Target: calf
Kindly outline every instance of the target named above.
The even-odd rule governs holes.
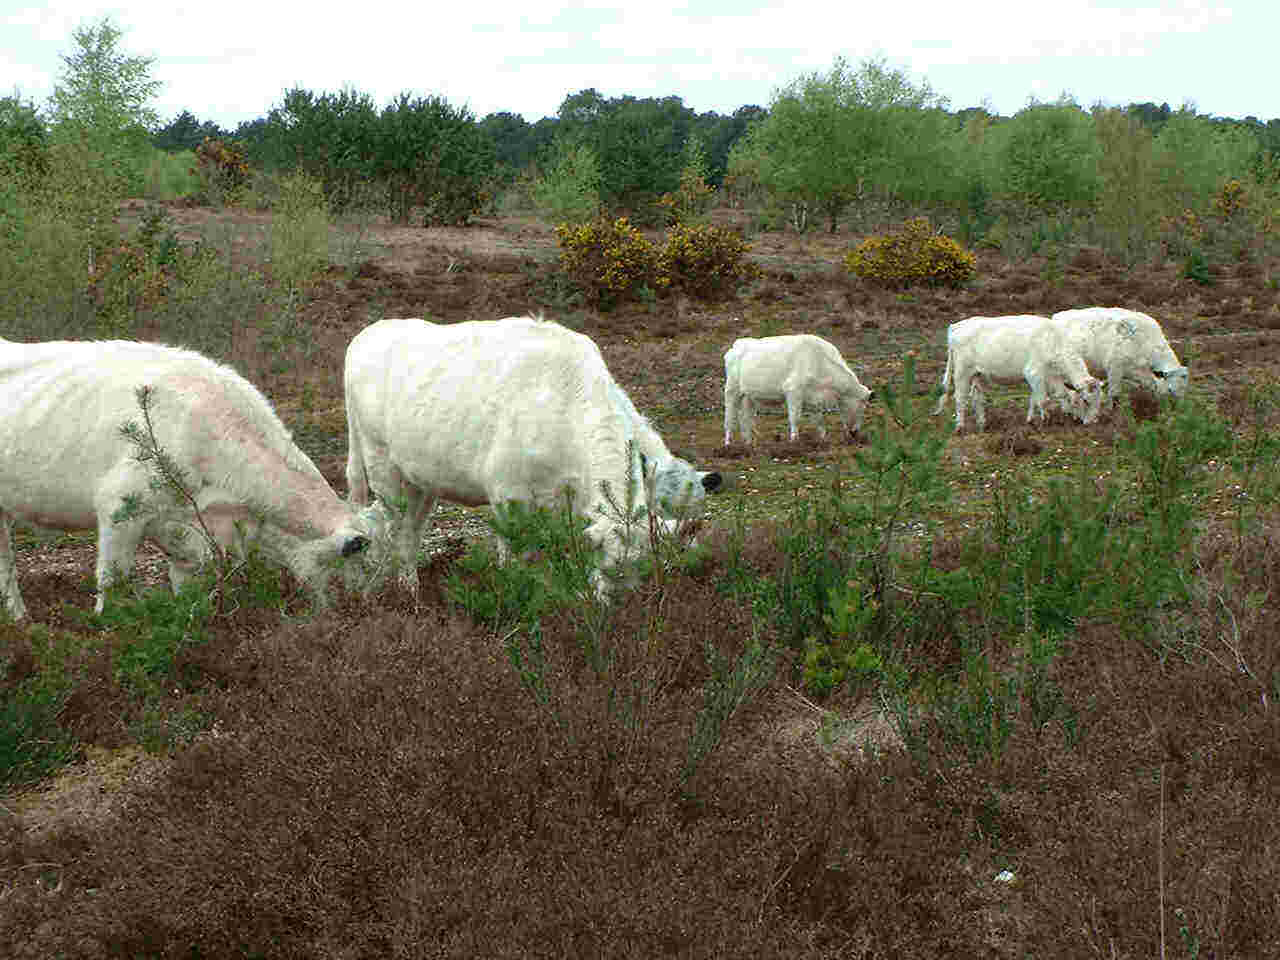
[[[850,440],[862,424],[866,406],[873,398],[873,392],[862,384],[832,344],[816,335],[800,334],[757,338],[739,338],[724,355],[725,373],[724,401],[725,445],[731,444],[735,422],[745,443],[752,443],[753,401],[760,399],[785,399],[792,442],[798,438],[798,419],[807,405],[817,411],[819,434],[826,436],[821,414],[822,407],[837,407]]]
[[[972,317],[949,325],[947,361],[941,383],[942,392],[934,412],[941,413],[953,378],[957,428],[964,428],[966,407],[971,399],[979,429],[986,427],[982,388],[973,380],[1025,380],[1031,389],[1027,415],[1029,423],[1037,412],[1042,420],[1046,417],[1046,402],[1051,395],[1058,396],[1086,425],[1097,419],[1101,399],[1099,381],[1090,375],[1079,355],[1072,351],[1056,324],[1047,317],[1031,315]]]

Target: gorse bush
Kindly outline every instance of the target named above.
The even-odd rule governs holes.
[[[243,146],[235,141],[206,137],[194,150],[196,165],[191,172],[197,176],[203,187],[203,192],[213,201],[230,204],[237,202],[242,196],[248,184],[251,172]]]
[[[1214,210],[1225,220],[1229,220],[1246,208],[1248,197],[1245,188],[1238,179],[1233,178],[1225,183],[1214,200]]]
[[[663,246],[659,249],[624,217],[612,220],[602,218],[582,225],[560,224],[555,230],[561,248],[560,269],[568,282],[582,292],[588,302],[605,310],[624,299],[637,299],[669,291],[681,291],[698,298],[711,298],[731,292],[734,286],[759,276],[759,267],[745,258],[751,247],[738,233],[711,225],[673,225]]]
[[[761,270],[745,257],[751,247],[738,233],[711,225],[694,226],[678,224],[668,230],[667,238],[656,259],[660,288],[682,291],[699,298],[708,298],[732,292],[735,286],[759,276]]]
[[[848,270],[858,277],[892,289],[904,288],[916,285],[960,287],[971,280],[976,272],[976,257],[949,237],[936,233],[926,217],[908,219],[899,229],[878,237],[868,238],[845,256],[845,264]]]
[[[613,220],[602,218],[579,225],[564,223],[557,226],[555,232],[560,248],[560,268],[571,284],[578,288],[591,305],[607,310],[621,300],[639,296],[642,290],[652,291],[661,285],[657,268],[657,254],[651,242],[623,216]]]

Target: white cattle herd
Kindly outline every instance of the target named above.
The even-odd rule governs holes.
[[[417,319],[383,319],[360,332],[348,347],[344,372],[350,500],[340,498],[292,438],[263,395],[236,372],[189,350],[129,341],[18,343],[0,339],[0,595],[10,618],[25,618],[11,538],[13,520],[62,530],[97,527],[97,611],[113,578],[130,572],[140,540],[153,540],[166,556],[174,589],[211,557],[202,525],[220,546],[239,554],[250,540],[322,596],[333,566],[376,542],[390,542],[405,588],[417,592],[416,553],[437,501],[496,506],[513,501],[555,506],[566,493],[608,566],[647,549],[649,525],[627,522],[615,504],[642,506],[667,531],[690,508],[721,487],[721,477],[677,458],[611,375],[594,341],[538,316],[440,325]],[[1043,316],[972,317],[950,325],[938,413],[953,389],[958,427],[970,403],[980,429],[985,425],[982,382],[1023,379],[1029,386],[1028,422],[1054,400],[1086,424],[1099,418],[1105,376],[1109,408],[1126,380],[1178,396],[1189,378],[1153,317],[1123,308],[1090,307]],[[765,399],[784,399],[793,442],[803,408],[838,410],[849,437],[859,430],[872,394],[831,343],[812,334],[737,339],[724,356],[724,443],[730,445],[736,424],[745,443],[752,443],[753,403]],[[155,493],[153,467],[121,426],[140,417],[138,389],[147,387],[155,444],[169,453],[194,501]]]

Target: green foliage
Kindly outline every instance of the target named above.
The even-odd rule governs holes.
[[[39,181],[48,171],[49,159],[48,153],[49,139],[47,128],[33,103],[24,101],[16,94],[0,98],[0,169],[28,184]]]
[[[590,305],[607,310],[622,299],[639,296],[642,289],[652,290],[662,283],[657,270],[657,253],[651,243],[625,216],[614,220],[602,218],[588,223],[576,225],[566,223],[558,225],[555,230],[560,249],[560,270],[572,285],[581,290]]]
[[[669,224],[684,224],[697,221],[706,214],[714,197],[714,188],[707,183],[707,165],[704,151],[697,138],[691,136],[686,143],[684,161],[678,188],[661,196],[658,203],[666,210]]]
[[[76,52],[62,57],[65,67],[54,88],[48,110],[53,139],[80,144],[127,184],[131,195],[141,194],[143,165],[153,129],[158,126],[158,117],[149,104],[162,85],[151,77],[152,58],[126,56],[119,47],[123,33],[107,17],[95,25],[83,26],[73,31]]]
[[[387,184],[392,216],[399,222],[407,222],[415,211],[421,213],[423,225],[465,225],[485,205],[484,194],[495,174],[493,142],[481,131],[470,111],[466,107],[456,108],[440,97],[415,98],[403,92],[384,108],[378,120],[377,152],[373,172],[375,178]]]
[[[1202,286],[1207,286],[1214,284],[1214,278],[1210,271],[1209,262],[1202,250],[1194,249],[1188,253],[1184,261],[1183,277],[1189,279]]]
[[[1154,142],[1154,180],[1165,211],[1191,210],[1200,216],[1208,216],[1224,184],[1248,171],[1257,148],[1257,139],[1247,130],[1222,127],[1184,107],[1170,116]]]
[[[153,201],[172,203],[191,197],[199,193],[201,186],[193,171],[196,165],[195,153],[188,151],[171,153],[156,149],[152,151],[147,162],[144,175],[144,197]]]
[[[76,682],[76,670],[71,661],[80,642],[74,635],[36,625],[20,629],[10,624],[0,623],[0,786],[5,787],[35,781],[71,761],[79,750],[74,737],[58,724],[58,718]]]
[[[890,202],[913,201],[927,183],[926,171],[940,169],[935,159],[945,118],[942,112],[945,102],[926,83],[914,84],[904,72],[891,69],[883,60],[867,59],[855,70],[842,58],[837,58],[830,72],[805,75],[778,91],[765,118],[749,130],[729,155],[729,172],[758,182],[777,202],[825,217],[832,233],[848,208],[874,198]]]
[[[636,99],[632,97],[606,99],[593,88],[566,97],[558,111],[560,135],[590,148],[598,160],[601,177],[601,198],[607,210],[626,211],[638,222],[648,224],[660,221],[661,210],[655,203],[661,195],[677,189],[683,162],[685,145],[693,125],[694,113],[677,97]]]
[[[573,514],[569,501],[558,509],[531,507],[518,501],[496,506],[490,523],[495,533],[508,544],[512,557],[507,563],[498,564],[491,548],[474,545],[449,573],[444,595],[477,620],[501,629],[516,625],[534,629],[545,614],[577,603],[590,593],[590,573],[598,556],[583,536],[584,522]],[[507,652],[517,660],[522,656],[518,647]],[[525,556],[535,557],[535,562],[526,561]]]
[[[1003,192],[1017,209],[1045,212],[1093,209],[1100,187],[1098,173],[1098,146],[1090,116],[1068,97],[1051,104],[1033,103],[992,131],[993,145],[998,161]]]
[[[185,152],[194,151],[205,140],[231,140],[231,134],[210,121],[201,122],[188,110],[184,110],[155,132],[152,138],[152,144],[159,150],[170,152]]]
[[[297,87],[288,91],[260,127],[247,131],[246,147],[255,166],[276,170],[299,168],[320,182],[332,210],[341,212],[373,183],[380,187],[389,216],[402,223],[420,215],[422,224],[466,224],[483,206],[495,174],[494,145],[466,108],[456,108],[440,97],[416,98],[404,91],[379,111],[370,96],[351,89],[318,94]]]
[[[115,682],[137,694],[155,693],[170,685],[165,682],[172,678],[176,658],[181,649],[208,641],[207,627],[214,611],[213,592],[209,578],[192,578],[176,594],[166,589],[149,590],[135,596],[125,584],[111,591],[104,612],[92,615],[91,625],[113,631],[118,645],[114,656]]]
[[[950,238],[936,233],[926,218],[918,217],[906,221],[900,229],[879,237],[868,238],[846,255],[845,266],[857,277],[894,289],[918,285],[960,287],[972,279],[976,271],[976,257]]]
[[[1100,186],[1098,193],[1098,219],[1103,231],[1103,249],[1127,263],[1133,263],[1145,254],[1153,241],[1157,222],[1158,198],[1153,190],[1154,164],[1154,142],[1151,130],[1131,111],[1098,108],[1093,111],[1094,130],[1100,146],[1099,160]]]
[[[657,282],[660,289],[680,290],[699,298],[711,298],[731,293],[735,286],[759,276],[760,269],[745,257],[751,246],[736,232],[710,225],[696,226],[677,224],[669,229],[665,243],[657,255]]]
[[[732,662],[709,641],[703,645],[710,675],[703,688],[703,706],[697,716],[694,728],[687,745],[686,758],[681,775],[681,783],[687,783],[700,765],[723,741],[729,723],[738,710],[771,681],[775,673],[777,650],[758,638],[752,638],[738,659]]]
[[[274,203],[270,234],[272,280],[288,299],[295,299],[309,287],[315,276],[328,262],[329,228],[329,207],[321,182],[301,170],[280,176],[278,183],[280,192]]]
[[[597,157],[589,145],[562,140],[555,145],[545,170],[532,184],[532,197],[535,209],[542,218],[559,223],[580,224],[594,219],[599,216],[601,204],[600,198],[601,176]]]
[[[827,696],[848,684],[857,691],[879,677],[884,663],[872,646],[863,642],[851,647],[846,635],[837,634],[831,642],[823,642],[811,637],[806,643],[802,677],[805,687],[819,696]],[[834,610],[849,610],[840,606],[840,599],[833,599]]]

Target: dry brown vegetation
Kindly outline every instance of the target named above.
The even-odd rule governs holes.
[[[969,289],[887,293],[851,280],[838,263],[851,238],[765,234],[752,239],[764,277],[714,306],[672,297],[599,314],[579,309],[549,278],[550,229],[513,218],[461,230],[377,229],[357,270],[331,269],[306,306],[306,343],[281,364],[243,337],[231,361],[262,386],[335,488],[345,490],[341,366],[346,343],[369,320],[398,315],[457,322],[540,310],[595,337],[615,375],[676,451],[726,474],[732,489],[710,507],[703,564],[628,596],[608,625],[619,676],[654,692],[630,725],[580,654],[581,619],[563,611],[541,625],[558,713],[531,698],[494,630],[473,622],[444,598],[443,578],[463,551],[462,510],[445,511],[438,550],[423,564],[418,608],[396,594],[345,596],[319,616],[244,608],[213,622],[210,641],[181,652],[159,722],[203,718],[166,761],[134,764],[142,706],[114,679],[112,634],[84,650],[81,679],[58,719],[86,747],[85,767],[0,800],[0,943],[12,957],[738,956],[742,957],[1280,957],[1280,717],[1274,699],[1280,679],[1280,564],[1275,516],[1262,515],[1243,536],[1234,529],[1225,475],[1221,503],[1202,503],[1191,602],[1153,615],[1159,638],[1123,620],[1083,619],[1064,641],[1051,678],[1077,722],[1071,734],[1021,713],[999,751],[971,756],[926,721],[916,750],[906,751],[873,698],[838,695],[822,705],[800,691],[792,650],[781,656],[765,689],[733,718],[722,743],[686,781],[683,768],[710,675],[705,644],[734,659],[760,625],[749,605],[721,586],[732,563],[767,572],[782,564],[777,535],[785,506],[826,489],[854,448],[806,437],[786,444],[782,413],[760,418],[760,447],[722,446],[722,353],[737,335],[814,331],[834,341],[869,386],[895,380],[913,350],[926,388],[941,374],[945,325],[971,314],[1045,313],[1089,304],[1124,305],[1155,315],[1192,373],[1192,386],[1242,431],[1249,425],[1248,385],[1276,376],[1280,357],[1280,263],[1228,268],[1207,288],[1182,278],[1177,264],[1122,267],[1086,248],[1053,272],[986,252]],[[986,433],[952,436],[944,459],[956,501],[933,549],[942,570],[969,563],[961,529],[990,502],[993,473],[1019,474],[1034,484],[1056,471],[1101,468],[1120,423],[1023,425],[1021,392],[997,393]],[[92,608],[92,541],[21,542],[21,585],[33,621],[76,635],[92,633],[74,613]],[[940,677],[962,669],[961,637],[983,635],[975,610],[939,610],[916,653]],[[6,693],[36,670],[30,628],[0,627]],[[241,213],[174,211],[189,236]],[[1007,665],[1025,655],[1015,644],[991,636],[991,658]],[[750,523],[739,548],[728,533],[738,498]],[[1137,421],[1160,416],[1159,406],[1139,394],[1130,402]],[[96,759],[100,791],[82,789]]]

